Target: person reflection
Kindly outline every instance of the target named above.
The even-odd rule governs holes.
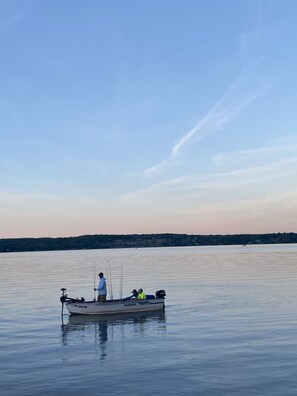
[[[91,351],[95,351],[96,356],[102,362],[108,358],[108,351],[114,341],[124,342],[126,338],[136,334],[144,337],[149,334],[156,332],[160,334],[166,332],[166,320],[165,311],[157,313],[150,313],[142,314],[138,313],[123,315],[114,315],[107,317],[87,317],[84,315],[74,316],[70,316],[67,323],[61,326],[61,334],[62,344],[66,347],[79,344],[82,345],[86,344],[89,347],[92,336],[95,348],[91,347]]]
[[[65,347],[79,343],[82,344],[89,341],[91,333],[95,338],[96,354],[99,350],[101,360],[105,359],[107,355],[106,346],[108,339],[108,321],[97,317],[92,317],[78,316],[74,315],[69,317],[68,323],[61,325],[61,337],[62,343]]]
[[[100,321],[97,323],[98,327],[98,332],[99,344],[101,351],[101,360],[104,360],[107,355],[106,346],[106,344],[108,340],[108,325],[107,320],[103,321]]]

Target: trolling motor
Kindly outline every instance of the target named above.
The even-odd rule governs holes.
[[[62,327],[63,325],[63,317],[64,303],[66,302],[67,298],[67,294],[65,294],[66,290],[66,288],[61,288],[62,293],[62,297],[61,295],[60,300],[62,304],[61,316],[62,320]]]
[[[66,288],[61,288],[62,294],[61,298],[60,296],[60,300],[62,304],[62,305],[66,302],[67,298],[67,294],[65,294],[66,290]]]
[[[83,302],[85,301],[84,297],[78,298],[72,298],[67,296],[69,295],[65,294],[66,290],[66,288],[61,288],[62,294],[62,296],[60,298],[61,303],[64,304],[66,302]]]
[[[76,298],[76,299],[69,297],[68,296],[65,292],[66,292],[66,288],[61,288],[62,294],[60,298],[60,299],[62,306],[61,314],[62,318],[62,326],[63,324],[63,318],[64,304],[66,303],[70,303],[85,302],[85,301],[84,297],[79,298],[81,299]]]

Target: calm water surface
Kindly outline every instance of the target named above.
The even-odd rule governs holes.
[[[1,279],[0,284],[1,311],[0,334],[0,395],[130,395],[134,393],[144,395],[205,395],[297,395],[297,245],[267,245],[263,246],[211,247],[108,250],[0,254]],[[142,287],[149,295],[159,289],[165,289],[167,293],[165,312],[155,314],[105,318],[63,317],[63,327],[61,319],[60,289],[66,286],[69,296],[93,299],[94,274],[102,270],[106,274],[114,298],[127,296],[132,289]]]

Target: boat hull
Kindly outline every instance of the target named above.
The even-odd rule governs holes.
[[[126,301],[114,300],[110,300],[103,303],[95,301],[88,301],[84,302],[80,301],[74,302],[66,302],[66,306],[68,310],[71,315],[99,315],[118,314],[122,313],[145,312],[150,312],[154,311],[163,310],[165,306],[165,298],[153,298],[155,299],[139,300],[130,300]]]

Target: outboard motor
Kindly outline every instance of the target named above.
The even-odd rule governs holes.
[[[165,298],[166,294],[165,290],[160,290],[156,291],[155,296],[156,294],[156,298]]]

